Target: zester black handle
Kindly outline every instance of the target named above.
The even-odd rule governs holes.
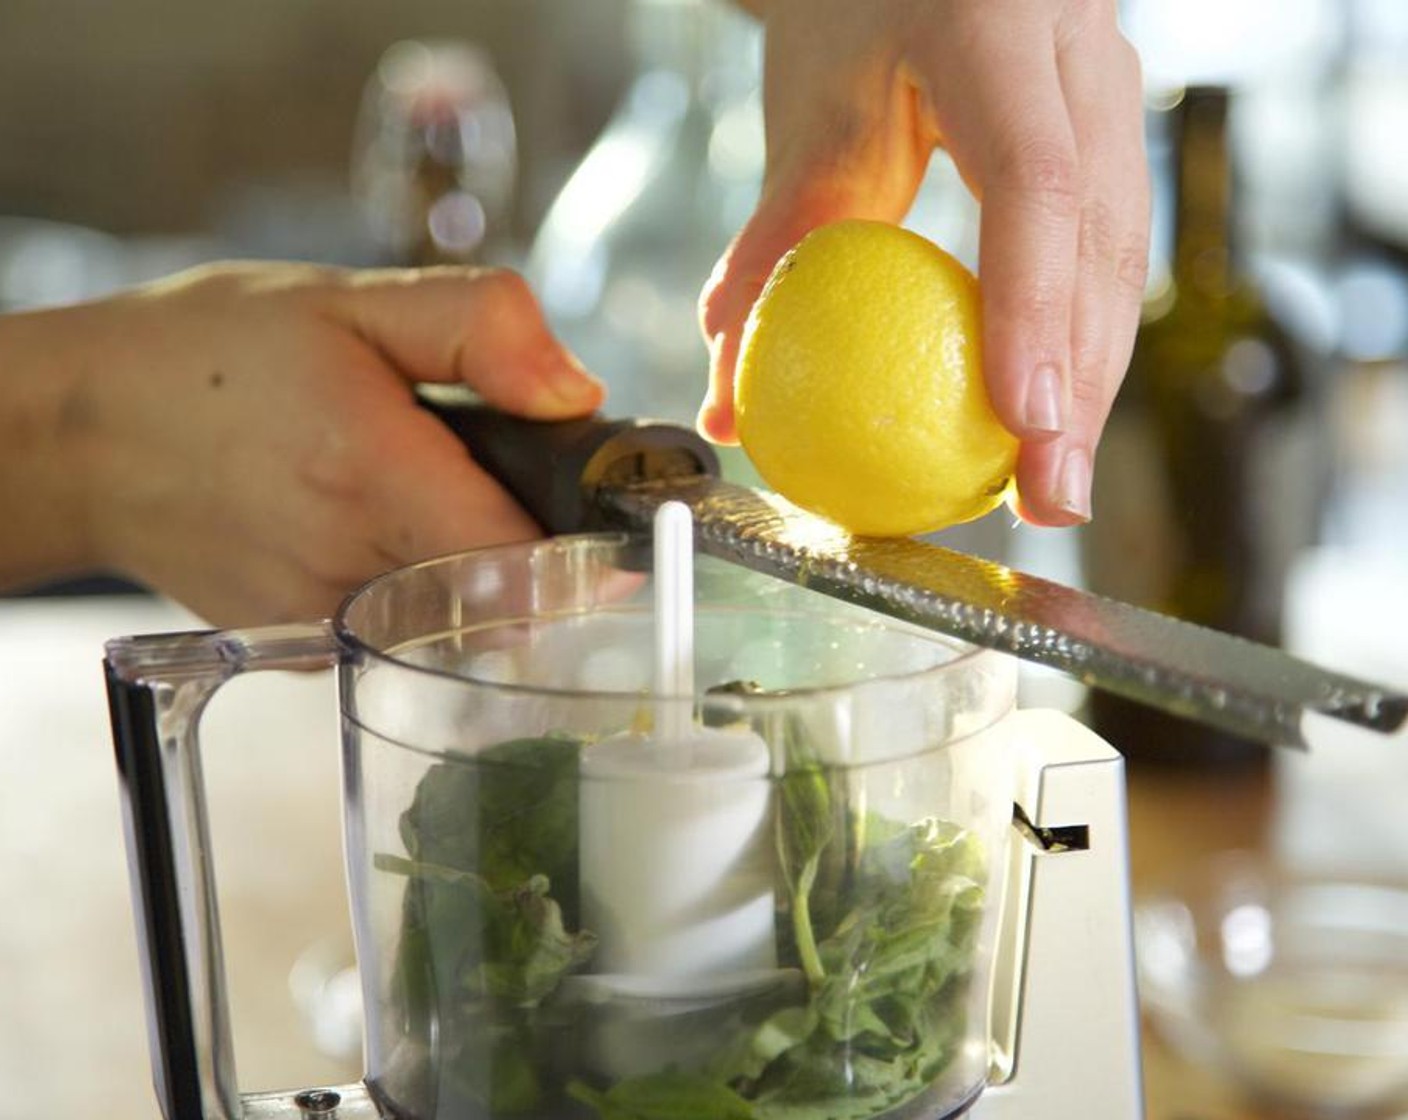
[[[609,420],[598,415],[563,421],[535,421],[508,415],[458,392],[423,386],[419,400],[464,441],[476,462],[494,476],[549,534],[559,534],[606,529],[593,496],[601,487],[624,487],[648,481],[719,475],[719,459],[710,444],[689,428],[672,422],[636,419]]]

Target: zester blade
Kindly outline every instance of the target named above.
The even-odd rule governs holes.
[[[604,521],[634,531],[647,531],[656,508],[667,500],[683,501],[693,510],[699,551],[945,634],[1071,674],[1084,683],[1257,741],[1305,747],[1304,716],[1311,711],[1385,733],[1400,730],[1408,719],[1408,695],[1310,665],[1281,651],[1019,572],[997,563],[911,539],[858,538],[774,495],[702,476],[596,488],[593,496]]]
[[[1319,668],[1280,651],[1048,581],[978,558],[910,539],[859,539],[771,494],[722,482],[716,453],[695,431],[681,425],[642,419],[609,420],[596,416],[547,423],[509,416],[464,396],[464,390],[421,387],[419,401],[465,442],[477,463],[497,478],[549,533],[570,533],[614,527],[648,535],[655,510],[666,500],[682,500],[694,510],[696,543],[702,552],[969,642],[1063,671],[1092,686],[1247,737],[1274,744],[1306,746],[1306,721],[1321,715],[1389,734],[1408,722],[1408,698],[1402,693]]]

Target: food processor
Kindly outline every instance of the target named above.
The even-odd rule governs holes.
[[[976,1118],[1135,1118],[1142,1112],[1121,757],[1065,714],[1016,709],[1016,660],[697,553],[687,508],[667,502],[649,533],[580,533],[454,555],[386,573],[350,596],[330,622],[114,639],[105,660],[144,968],[156,1091],[166,1120],[558,1118]],[[354,1084],[252,1090],[237,1080],[201,771],[199,716],[214,692],[235,675],[265,669],[334,669],[340,711],[346,863],[364,1011],[365,1078]]]

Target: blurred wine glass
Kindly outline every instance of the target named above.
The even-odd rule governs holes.
[[[516,130],[507,92],[487,53],[465,42],[407,40],[392,45],[382,56],[366,86],[356,128],[352,165],[352,190],[382,262],[410,266],[485,260],[507,232],[517,172]]]

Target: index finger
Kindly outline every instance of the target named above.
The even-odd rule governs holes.
[[[1031,17],[1017,20],[976,19],[963,53],[982,60],[981,67],[957,67],[940,52],[926,52],[927,74],[944,145],[981,204],[979,271],[983,291],[985,376],[995,411],[1006,427],[1024,441],[1047,441],[1065,429],[1069,407],[1071,321],[1075,287],[1080,200],[1078,149],[1060,81],[1052,26]]]
[[[500,269],[472,269],[444,266],[418,270],[366,270],[350,274],[336,305],[349,325],[408,380],[445,382],[464,381],[490,403],[511,412],[548,420],[582,415],[601,405],[603,390],[551,332],[526,282],[518,274]]]

